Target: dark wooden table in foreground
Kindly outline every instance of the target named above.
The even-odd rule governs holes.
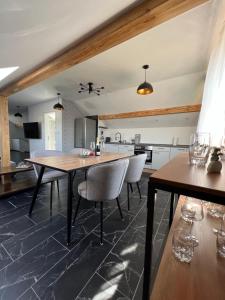
[[[172,240],[173,232],[176,228],[180,228],[186,226],[185,222],[180,218],[181,212],[181,205],[185,200],[185,196],[181,196],[178,203],[174,218],[166,244],[151,296],[150,300],[177,300],[175,299],[189,300],[193,299],[216,300],[225,299],[225,290],[224,286],[225,274],[225,259],[219,257],[216,253],[216,236],[211,229],[220,227],[220,220],[207,215],[207,210],[204,206],[204,219],[199,222],[194,222],[192,232],[199,239],[199,246],[195,248],[194,255],[190,264],[182,263],[175,259],[172,253]]]
[[[149,180],[148,191],[147,216],[146,241],[145,250],[144,276],[143,293],[143,300],[150,300],[150,276],[152,253],[153,220],[154,216],[154,205],[155,193],[157,189],[167,191],[172,193],[172,196],[175,193],[180,195],[184,195],[204,200],[221,204],[225,204],[225,162],[223,162],[223,167],[220,174],[208,174],[206,168],[201,168],[189,164],[188,154],[184,153],[185,154],[180,154],[159,170],[152,175]],[[173,213],[173,197],[171,197],[170,210],[170,223],[172,223]],[[173,300],[179,300],[182,298],[173,298]],[[188,298],[193,300],[200,298]],[[166,296],[160,299],[167,299]],[[210,278],[210,269],[208,275]],[[197,280],[194,284],[198,284]],[[207,289],[207,285],[203,288]]]
[[[35,188],[29,214],[32,214],[32,212],[38,193],[41,183],[43,175],[45,168],[49,168],[57,170],[64,172],[68,174],[68,185],[67,208],[67,244],[70,244],[71,240],[71,231],[72,209],[72,183],[73,175],[74,171],[87,168],[96,165],[104,163],[113,161],[131,156],[129,153],[102,153],[101,156],[92,156],[85,158],[83,158],[77,155],[71,154],[66,154],[62,156],[42,157],[38,157],[30,159],[25,159],[25,161],[41,166],[41,168],[37,182],[36,188]]]

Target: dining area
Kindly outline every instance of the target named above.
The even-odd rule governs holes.
[[[58,196],[60,196],[59,185],[59,180],[67,176],[67,245],[71,244],[71,228],[74,227],[80,204],[82,198],[93,202],[95,207],[100,204],[100,219],[101,231],[100,244],[103,244],[103,202],[108,201],[116,200],[121,219],[123,220],[123,214],[120,205],[119,198],[124,181],[127,183],[127,193],[128,211],[130,207],[129,190],[133,191],[132,183],[137,185],[139,194],[141,200],[141,194],[139,184],[146,160],[146,154],[130,157],[130,153],[103,153],[99,156],[92,155],[85,157],[81,154],[77,154],[80,149],[73,149],[70,154],[52,150],[48,150],[31,153],[31,158],[25,160],[33,164],[35,172],[37,176],[37,184],[34,191],[31,204],[29,210],[29,216],[31,216],[36,201],[43,176],[49,180],[50,184],[50,216],[52,213],[52,192],[54,180],[57,184]],[[72,222],[73,200],[74,196],[73,183],[77,171],[83,172],[85,180],[78,185],[77,190],[79,195],[77,201],[75,211]],[[45,171],[47,167],[47,173]]]
[[[78,154],[52,153],[33,153],[30,158],[37,173],[37,182],[41,184],[35,188],[7,198],[5,202],[1,201],[0,228],[1,245],[0,274],[2,284],[0,292],[2,299],[15,299],[19,297],[23,299],[49,299],[54,295],[55,299],[88,299],[100,294],[103,299],[134,298],[139,299],[142,288],[143,256],[145,237],[145,225],[147,190],[147,177],[142,173],[146,155],[134,156],[123,154],[117,154],[103,153],[99,156],[82,157]],[[158,247],[161,247],[162,234],[158,234]],[[162,195],[165,205],[168,197]],[[129,189],[129,211],[128,208],[128,187]],[[159,227],[160,221],[155,224]]]

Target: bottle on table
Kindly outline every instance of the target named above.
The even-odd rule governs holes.
[[[97,138],[96,145],[95,154],[96,156],[100,156],[101,152],[100,149],[99,138]]]

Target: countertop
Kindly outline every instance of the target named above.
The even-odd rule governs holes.
[[[147,143],[140,143],[136,145],[140,145],[154,146],[159,147],[167,147],[182,148],[187,148],[190,146],[188,145],[177,145],[167,144],[163,144]],[[129,143],[122,143],[114,142],[110,142],[105,144],[111,144],[126,145],[134,145],[135,147],[135,144]]]

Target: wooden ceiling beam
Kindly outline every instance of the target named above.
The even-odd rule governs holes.
[[[10,143],[9,124],[8,103],[8,98],[4,96],[0,96],[0,147],[1,167],[6,167],[10,166]]]
[[[75,65],[95,56],[100,53],[113,47],[168,20],[209,0],[144,0],[142,3],[119,16],[93,34],[78,43],[73,44],[63,52],[60,53],[50,60],[11,83],[0,89],[0,95],[8,96],[46,79]]]
[[[195,112],[199,112],[201,108],[201,104],[197,104],[193,105],[190,105],[174,107],[166,108],[155,109],[140,111],[131,112],[115,114],[101,115],[99,116],[99,120],[112,120],[117,119],[136,118],[145,117],[163,115],[175,114],[186,113]]]

